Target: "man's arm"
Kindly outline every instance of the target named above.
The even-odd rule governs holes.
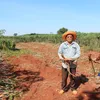
[[[68,59],[64,57],[63,54],[63,43],[62,43],[59,48],[58,51],[58,55],[60,60],[64,60],[64,61]]]
[[[59,59],[65,61],[69,61],[73,59],[70,58],[65,58],[62,54],[58,53]]]
[[[63,45],[62,43],[59,47],[58,51],[58,55],[60,60],[63,60],[62,53],[63,55]]]
[[[65,59],[62,57],[62,54],[58,53],[59,59],[61,60]]]

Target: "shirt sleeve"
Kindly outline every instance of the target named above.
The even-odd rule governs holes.
[[[62,55],[63,53],[63,45],[62,43],[59,47],[58,51],[58,55],[60,59],[63,59]]]
[[[58,52],[59,54],[63,54],[63,45],[62,43],[59,47]]]
[[[70,58],[73,60],[75,60],[80,57],[80,47],[77,43],[76,46],[77,50],[76,48],[76,54],[72,57]]]

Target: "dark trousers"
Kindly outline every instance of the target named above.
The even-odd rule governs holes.
[[[68,75],[69,73],[67,69],[62,67],[62,85],[61,86],[64,91],[67,91],[69,88],[70,86],[71,90],[74,90],[75,88],[75,81],[73,76],[71,75],[69,75],[70,80],[69,87],[67,84]],[[70,68],[70,72],[75,75],[76,73],[76,68]]]

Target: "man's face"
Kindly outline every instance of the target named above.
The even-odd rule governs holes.
[[[73,35],[67,35],[66,37],[66,41],[70,43],[73,41]]]

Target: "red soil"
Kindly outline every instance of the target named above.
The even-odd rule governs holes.
[[[10,58],[10,62],[11,60],[13,64],[18,66],[15,66],[14,70],[19,71],[28,71],[33,73],[32,75],[28,74],[28,78],[30,78],[30,80],[33,78],[30,85],[28,81],[23,83],[23,86],[29,86],[29,90],[26,92],[25,93],[21,99],[22,100],[96,100],[92,98],[95,95],[90,95],[82,92],[87,91],[93,91],[93,90],[96,86],[95,82],[93,77],[89,77],[93,75],[91,67],[91,63],[89,63],[88,59],[88,55],[89,53],[93,54],[93,58],[96,54],[97,57],[98,53],[96,52],[86,52],[86,54],[83,50],[81,56],[78,62],[77,72],[78,74],[82,74],[86,75],[89,79],[89,81],[84,84],[81,84],[78,88],[78,94],[74,96],[70,90],[67,92],[61,95],[58,93],[61,88],[61,63],[58,58],[57,52],[59,45],[52,44],[48,43],[21,43],[17,44],[17,46],[18,49],[23,49],[30,50],[34,53],[32,54],[21,55],[20,57],[14,57]],[[100,64],[94,64],[97,69],[99,65]],[[26,77],[27,74],[26,74],[22,76],[21,77],[21,78]],[[30,76],[35,76],[35,78]],[[100,94],[99,97],[97,98],[100,98]],[[100,99],[95,99],[98,100]],[[97,95],[98,97],[98,94]]]

